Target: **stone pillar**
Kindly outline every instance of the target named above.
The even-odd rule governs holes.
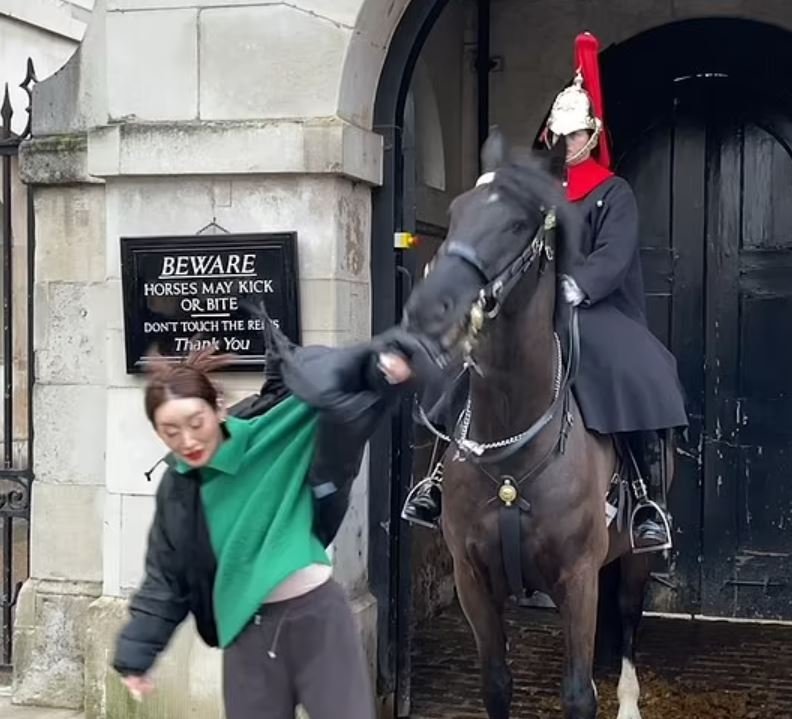
[[[56,140],[29,143],[22,156],[23,179],[33,185],[36,222],[35,301],[35,378],[33,408],[35,435],[34,480],[31,520],[31,578],[23,587],[16,612],[14,697],[20,703],[75,707],[82,707],[85,618],[89,604],[101,593],[104,485],[105,389],[105,325],[106,319],[104,185],[84,175],[85,138],[63,135]]]
[[[369,336],[370,189],[381,181],[381,138],[339,108],[344,64],[361,0],[333,3],[332,18],[318,14],[326,4],[312,0],[290,4],[194,0],[99,0],[83,47],[63,71],[39,87],[33,106],[39,132],[24,150],[28,181],[35,184],[37,217],[36,464],[33,522],[34,572],[24,591],[17,621],[16,701],[78,706],[84,702],[88,718],[170,716],[217,717],[221,705],[219,653],[203,647],[189,622],[182,628],[153,674],[160,691],[141,707],[133,704],[108,665],[116,633],[125,616],[126,598],[139,582],[157,482],[147,483],[142,474],[163,452],[144,417],[140,379],[125,374],[119,237],[193,234],[212,220],[231,232],[297,230],[303,343],[345,344]],[[376,606],[368,590],[367,472],[355,484],[349,515],[334,547],[335,573],[353,599],[373,668],[376,636]],[[232,399],[258,389],[259,376],[237,374],[224,380]]]

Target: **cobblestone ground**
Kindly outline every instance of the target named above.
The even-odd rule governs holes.
[[[642,629],[638,665],[642,688],[642,719],[784,719],[792,717],[792,627],[705,622],[649,618]],[[473,642],[467,624],[456,606],[419,628],[413,660],[413,719],[486,719],[478,692],[478,669]],[[561,715],[558,697],[563,658],[560,627],[556,613],[540,610],[514,610],[508,617],[512,647],[511,662],[515,680],[513,719],[559,719]],[[608,671],[596,678],[600,697],[600,718],[616,719],[616,673]]]

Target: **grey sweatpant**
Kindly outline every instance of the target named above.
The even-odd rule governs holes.
[[[296,705],[301,704],[311,719],[374,719],[374,700],[369,675],[364,659],[359,632],[343,589],[331,580],[302,597],[263,606],[237,639],[224,651],[223,666],[224,700],[227,719],[294,719]]]

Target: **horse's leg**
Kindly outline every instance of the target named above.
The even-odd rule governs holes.
[[[474,635],[481,667],[481,691],[484,704],[490,719],[508,719],[512,697],[512,674],[506,662],[506,640],[502,618],[502,605],[493,598],[481,573],[473,564],[466,561],[455,561],[454,566],[455,580],[460,603]]]
[[[621,569],[621,580],[619,588],[619,605],[622,627],[622,667],[618,688],[619,710],[617,719],[641,719],[638,703],[640,695],[640,688],[635,666],[635,644],[638,627],[642,616],[645,593],[651,567],[651,558],[648,554],[637,555],[627,554],[620,559]]]
[[[562,702],[565,719],[595,719],[597,712],[597,699],[596,690],[593,680],[593,661],[597,619],[598,585],[598,570],[592,567],[578,573],[570,578],[559,594],[562,598],[559,608],[563,624],[566,654],[566,666],[562,686]]]

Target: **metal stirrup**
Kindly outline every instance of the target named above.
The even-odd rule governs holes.
[[[649,499],[642,502],[638,502],[631,513],[630,522],[630,537],[631,549],[634,554],[640,554],[670,550],[673,546],[671,535],[671,527],[667,515],[657,502]],[[653,545],[646,547],[636,547],[635,540],[635,520],[639,511],[651,509],[659,518],[665,530],[666,541],[661,544]]]
[[[635,477],[631,483],[632,490],[636,501],[630,516],[629,527],[631,550],[633,554],[640,554],[670,550],[673,546],[670,523],[667,514],[656,501],[650,499],[645,481],[639,467],[632,448],[628,446],[628,450],[633,466]],[[635,538],[635,527],[638,513],[650,509],[660,520],[665,530],[666,542],[646,547],[636,547]],[[661,481],[665,485],[665,478],[661,476]],[[661,451],[663,454],[665,450],[661,443]]]

